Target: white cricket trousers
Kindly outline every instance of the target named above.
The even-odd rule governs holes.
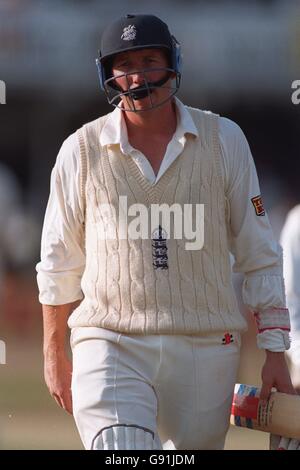
[[[153,448],[161,449],[163,444],[169,441],[166,448],[179,450],[216,449],[223,449],[226,435],[228,429],[233,390],[237,375],[240,351],[240,333],[232,332],[231,342],[225,340],[225,334],[213,334],[201,336],[165,335],[129,335],[95,327],[77,327],[71,331],[71,345],[73,353],[73,368],[72,385],[73,413],[80,436],[86,449],[93,449],[95,441],[104,428],[121,430],[123,425],[127,425],[129,430],[135,427],[151,431],[155,444]],[[121,449],[118,442],[114,448]]]

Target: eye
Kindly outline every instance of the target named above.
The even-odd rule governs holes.
[[[123,61],[119,63],[118,63],[116,67],[128,67],[129,65],[129,61]]]
[[[128,59],[124,58],[124,59],[118,61],[114,64],[114,68],[119,69],[117,68],[122,68],[129,67],[130,65],[130,63]]]

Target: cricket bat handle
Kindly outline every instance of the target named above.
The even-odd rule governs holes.
[[[231,412],[230,423],[234,425],[262,431],[287,437],[292,438],[300,439],[300,396],[287,394],[279,392],[272,392],[270,397],[265,406],[260,400],[260,393],[261,389],[257,387],[243,384],[236,384],[235,386]]]

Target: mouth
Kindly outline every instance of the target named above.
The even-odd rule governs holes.
[[[151,87],[147,87],[144,85],[141,86],[133,88],[130,89],[129,95],[133,100],[137,101],[142,100],[149,97],[153,92],[154,90],[155,89]]]

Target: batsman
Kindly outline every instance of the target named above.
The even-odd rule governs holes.
[[[164,22],[156,16],[128,14],[108,25],[103,31],[97,65],[101,86],[114,111],[87,124],[64,140],[52,172],[50,194],[45,216],[38,273],[39,299],[43,306],[44,330],[44,369],[46,385],[58,405],[73,415],[85,449],[106,450],[162,449],[168,445],[177,450],[223,449],[229,424],[230,410],[239,361],[241,334],[248,326],[239,311],[232,284],[230,254],[234,256],[233,271],[245,273],[243,290],[244,302],[254,312],[258,328],[256,344],[267,352],[262,373],[262,397],[267,399],[273,386],[280,392],[294,393],[284,355],[289,346],[289,313],[285,304],[281,249],[275,240],[264,208],[255,167],[246,138],[237,123],[216,114],[187,106],[175,97],[181,81],[181,47]],[[196,208],[192,217],[183,217],[185,224],[193,224],[199,206],[204,207],[203,225],[204,242],[200,249],[189,249],[184,229],[182,238],[175,237],[176,227],[165,223],[164,212],[171,213],[176,204],[186,216],[186,207]],[[148,224],[152,205],[162,207],[162,216],[156,223]],[[67,353],[66,342],[68,326],[71,330],[72,364]],[[128,213],[122,215],[119,202],[121,197],[127,201]],[[154,229],[146,236],[132,236],[142,233],[145,222]]]

